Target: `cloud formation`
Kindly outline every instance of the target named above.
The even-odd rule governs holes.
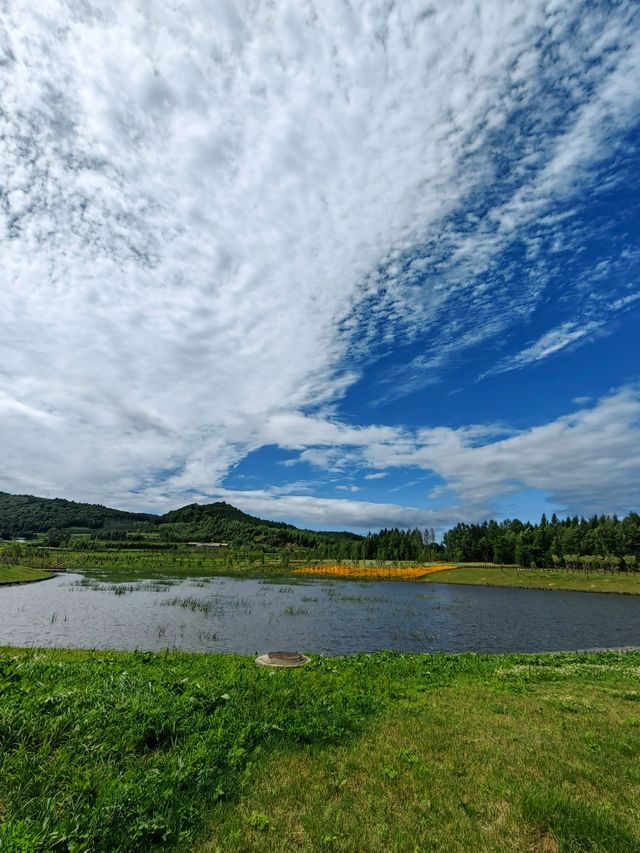
[[[549,422],[520,431],[506,430],[500,425],[476,425],[456,429],[447,427],[421,429],[414,432],[399,428],[387,440],[356,443],[363,433],[348,426],[333,425],[334,435],[343,435],[343,441],[329,450],[325,447],[319,459],[333,469],[340,458],[352,469],[422,469],[439,475],[448,486],[437,490],[438,498],[448,491],[471,517],[489,513],[500,499],[523,488],[540,490],[549,496],[552,503],[570,514],[609,512],[625,513],[637,507],[640,497],[640,391],[636,388],[623,388],[597,402]],[[309,435],[319,435],[312,426]]]
[[[9,0],[0,21],[0,249],[2,270],[0,364],[0,487],[153,509],[178,505],[189,495],[221,494],[226,473],[244,456],[268,443],[299,450],[312,462],[339,460],[332,447],[392,448],[396,458],[421,452],[412,465],[436,464],[405,430],[377,425],[344,430],[330,415],[368,361],[398,340],[433,332],[433,349],[409,367],[422,383],[462,350],[493,336],[536,308],[545,285],[535,241],[558,239],[566,226],[550,218],[553,201],[567,203],[588,168],[610,154],[638,108],[640,24],[635,4],[516,2],[475,3],[299,2],[95,2]],[[514,270],[500,257],[535,220],[539,232],[525,235],[535,274],[514,286]],[[354,502],[315,503],[308,496],[301,521],[330,516]],[[466,495],[476,488],[456,469],[443,473]],[[445,436],[470,454],[461,433]]]

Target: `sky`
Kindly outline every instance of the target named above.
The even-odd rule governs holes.
[[[225,500],[248,512],[309,527],[364,531],[385,526],[446,528],[463,520],[625,512],[640,509],[640,7],[636,1],[561,0],[384,0],[186,0],[155,3],[148,0],[0,0],[0,489],[160,513],[187,503]]]

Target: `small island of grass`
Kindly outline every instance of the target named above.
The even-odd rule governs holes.
[[[51,572],[45,571],[27,566],[13,565],[0,565],[0,585],[19,584],[45,580],[54,576]]]

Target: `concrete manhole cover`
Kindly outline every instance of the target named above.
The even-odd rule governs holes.
[[[309,662],[310,658],[297,652],[283,651],[274,651],[260,656],[256,658],[256,664],[261,666],[282,667],[299,667]]]

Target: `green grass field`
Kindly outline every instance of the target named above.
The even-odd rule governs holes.
[[[27,583],[28,582],[43,580],[51,577],[53,575],[49,572],[34,568],[22,566],[0,566],[0,585],[5,584]]]
[[[462,584],[585,591],[592,592],[612,592],[632,594],[640,594],[640,573],[617,572],[608,574],[548,569],[522,569],[515,567],[505,567],[482,565],[461,564],[458,568],[424,577],[419,581],[426,583],[432,582],[437,583]]]
[[[0,850],[259,850],[640,851],[640,653],[481,656],[380,654],[315,660],[302,670],[259,670],[250,659],[231,656],[0,649]]]

